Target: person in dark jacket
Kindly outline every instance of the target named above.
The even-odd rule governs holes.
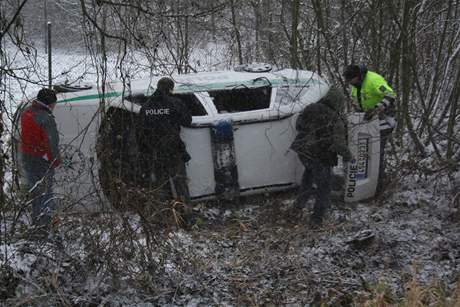
[[[40,234],[46,235],[49,231],[52,219],[55,209],[55,204],[53,199],[52,188],[54,177],[54,169],[60,164],[59,143],[59,137],[55,120],[52,114],[54,108],[56,104],[57,98],[55,93],[52,89],[43,88],[38,93],[37,97],[32,101],[30,105],[21,112],[20,119],[19,155],[21,166],[21,170],[25,179],[28,190],[32,198],[32,222]]]
[[[344,162],[351,161],[351,154],[346,144],[345,120],[342,115],[342,111],[345,100],[344,96],[338,89],[332,88],[329,91],[319,102],[308,105],[297,119],[296,128],[298,133],[291,147],[297,154],[305,169],[299,189],[298,196],[294,205],[294,211],[300,211],[312,195],[316,199],[310,221],[314,224],[320,225],[329,205],[329,200],[331,189],[331,168],[337,164],[338,159],[337,155],[341,155]]]
[[[192,119],[191,114],[181,100],[173,96],[174,82],[171,78],[165,77],[158,81],[156,91],[140,109],[140,126],[138,130],[138,140],[144,172],[143,175],[144,184],[150,185],[154,181],[156,186],[165,187],[169,186],[169,181],[172,180],[176,195],[185,202],[188,202],[189,198],[185,168],[185,163],[190,160],[190,156],[187,151],[184,143],[180,137],[181,126],[190,126]],[[155,178],[151,178],[153,173]]]

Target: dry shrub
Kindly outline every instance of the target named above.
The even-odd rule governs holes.
[[[366,287],[368,292],[367,298],[362,302],[360,298],[357,303],[359,306],[374,307],[380,307],[393,306],[395,300],[391,291],[384,282],[380,282],[375,285]]]
[[[455,290],[451,300],[452,306],[459,307],[460,307],[460,280],[458,281],[457,282],[456,288]]]
[[[368,294],[366,299],[362,300],[362,298],[355,302],[357,306],[376,307],[396,306],[411,307],[437,306],[442,307],[460,307],[460,281],[458,281],[454,292],[449,297],[449,295],[439,281],[426,286],[421,285],[414,277],[407,285],[404,297],[400,300],[395,300],[388,287],[382,282],[368,289]]]
[[[415,278],[409,282],[405,296],[403,300],[403,305],[408,307],[429,306],[446,306],[447,296],[441,285],[438,283],[434,283],[430,285],[426,286],[421,286]]]
[[[114,208],[122,212],[129,212],[138,214],[144,222],[148,222],[151,226],[155,226],[161,228],[169,228],[173,226],[178,226],[182,227],[186,226],[184,215],[189,214],[189,208],[183,202],[175,200],[161,200],[166,198],[161,195],[165,192],[160,188],[144,188],[137,186],[130,186],[119,179],[111,178],[109,182],[105,186],[104,190],[106,195]]]

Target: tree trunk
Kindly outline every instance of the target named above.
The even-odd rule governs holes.
[[[231,11],[232,25],[234,29],[235,38],[237,46],[237,50],[238,60],[240,65],[243,64],[242,48],[241,37],[239,29],[237,22],[237,19],[235,5],[235,0],[230,0],[231,7]]]
[[[296,69],[301,68],[301,66],[299,62],[298,51],[298,38],[299,14],[300,0],[292,0],[291,5],[291,16],[292,20],[291,23],[291,27],[290,56],[291,62],[290,60],[291,68]]]
[[[411,68],[411,61],[413,53],[411,48],[415,47],[410,42],[412,33],[410,21],[416,22],[410,18],[413,8],[413,4],[412,0],[408,0],[404,2],[402,15],[401,42],[401,47],[402,51],[401,58],[401,101],[400,105],[402,114],[400,118],[404,120],[399,123],[402,127],[406,126],[418,152],[423,156],[425,153],[424,146],[420,141],[414,129],[410,115],[409,110],[410,99],[412,91],[413,77]]]
[[[446,160],[451,160],[454,154],[454,145],[458,144],[460,141],[455,139],[457,130],[456,132],[455,128],[457,123],[458,107],[459,102],[460,98],[460,86],[457,85],[460,84],[460,69],[457,68],[457,75],[455,79],[455,84],[457,84],[451,95],[450,100],[450,112],[448,121],[447,134],[447,141]]]
[[[5,156],[3,152],[3,147],[4,149],[3,143],[0,139],[0,197],[0,214],[5,205],[5,197],[3,188],[4,186],[5,174],[4,170],[5,162]],[[7,68],[6,61],[6,57],[3,53],[3,48],[2,37],[0,37],[0,92],[6,93],[6,91],[3,91],[4,86],[3,81],[4,76],[3,73],[3,68]],[[4,113],[5,108],[4,103],[4,97],[0,97],[0,105],[1,109],[0,112],[0,138],[1,138],[3,136],[4,128],[4,123],[3,121],[5,116]],[[4,20],[2,5],[0,3],[0,21]],[[0,23],[0,34],[3,34],[3,23]],[[1,234],[1,228],[0,231]]]

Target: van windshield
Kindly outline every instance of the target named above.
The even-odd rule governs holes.
[[[268,86],[262,86],[264,87],[250,88],[245,87],[229,89],[224,90],[210,91],[209,94],[219,114],[220,113],[230,113],[241,112],[265,109],[269,108],[270,104],[272,87]]]
[[[183,102],[189,110],[190,111],[192,116],[203,116],[207,115],[207,113],[205,109],[197,97],[193,94],[174,94],[174,96],[178,98],[183,101]]]

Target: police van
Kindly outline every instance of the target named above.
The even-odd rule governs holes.
[[[189,192],[192,200],[231,198],[243,195],[262,193],[289,189],[297,186],[301,180],[303,168],[295,153],[289,149],[296,134],[295,125],[298,115],[306,106],[321,99],[329,89],[327,81],[311,71],[286,69],[272,72],[270,65],[255,65],[243,65],[232,71],[203,72],[171,76],[175,82],[174,94],[186,104],[192,115],[192,125],[181,129],[181,136],[192,159],[186,165]],[[64,197],[72,197],[81,201],[102,195],[115,202],[108,182],[118,182],[117,188],[121,194],[124,188],[135,189],[141,172],[138,161],[139,153],[135,135],[139,123],[138,114],[141,106],[155,90],[159,77],[143,80],[105,83],[103,88],[94,86],[76,87],[56,86],[58,100],[54,113],[59,130],[63,165],[57,169],[55,190]],[[349,146],[356,159],[344,167],[340,165],[333,170],[344,178],[343,196],[348,202],[372,197],[376,188],[379,165],[379,140],[378,123],[363,123],[362,114],[350,114],[348,129]],[[110,152],[108,158],[103,158],[104,151]]]

